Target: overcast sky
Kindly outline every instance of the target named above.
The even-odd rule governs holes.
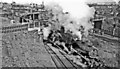
[[[114,2],[114,0],[86,0],[89,2]]]
[[[8,2],[8,3],[11,3],[11,2],[15,1],[16,3],[31,3],[32,2],[32,3],[41,3],[42,1],[52,1],[52,0],[0,0],[0,1],[2,1],[2,2]],[[87,0],[87,2],[114,2],[114,0]],[[78,1],[78,0],[74,0],[74,1]],[[57,1],[60,1],[60,0],[57,0]],[[65,1],[65,0],[64,0]],[[79,0],[80,1],[80,0]],[[117,1],[117,0],[116,1]]]

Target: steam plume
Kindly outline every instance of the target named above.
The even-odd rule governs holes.
[[[94,8],[89,7],[86,3],[88,1],[84,0],[63,0],[65,1],[61,0],[49,0],[49,1],[55,2],[53,3],[49,3],[48,0],[47,0],[46,2],[46,0],[44,1],[49,4],[46,5],[50,8],[48,9],[52,9],[55,15],[54,17],[55,19],[58,18],[58,22],[62,25],[64,26],[66,31],[69,30],[70,30],[75,34],[81,39],[81,35],[82,35],[80,31],[79,30],[79,29],[81,25],[86,29],[84,29],[86,37],[88,34],[88,30],[92,28],[93,28],[92,25],[93,24],[89,21],[90,19],[91,18],[92,18],[94,14],[94,10],[95,12]],[[63,12],[69,12],[69,14],[63,14]],[[58,4],[59,2],[59,6]]]
[[[120,0],[113,0],[117,3],[117,5]]]

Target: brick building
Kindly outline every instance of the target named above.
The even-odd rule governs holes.
[[[120,24],[120,11],[119,13],[120,9],[120,3],[118,4],[117,4],[114,2],[110,2],[106,3],[99,3],[87,4],[91,7],[94,7],[96,11],[95,10],[94,20],[93,18],[94,24],[94,28],[97,29],[98,32],[98,30],[104,32],[104,34],[107,34],[113,36],[120,37],[119,35],[120,35],[118,32],[119,31],[119,27],[118,27]]]

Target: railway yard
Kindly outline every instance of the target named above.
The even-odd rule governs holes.
[[[21,32],[5,34],[2,37],[2,47],[3,45],[2,54],[3,58],[2,62],[2,66],[5,67],[59,67],[57,68],[61,67],[70,68],[74,67],[75,68],[79,68],[80,66],[75,63],[73,63],[73,60],[69,59],[73,56],[72,55],[68,55],[62,51],[49,45],[49,47],[47,44],[47,46],[42,43],[42,41],[36,32],[37,31],[29,32],[25,31],[21,31]],[[95,46],[100,50],[98,50],[99,54],[100,57],[98,58],[101,59],[104,63],[105,61],[106,65],[116,67],[118,63],[118,61],[120,61],[118,57],[119,55],[118,51],[120,48],[119,49],[119,44],[115,42],[102,40],[106,38],[101,38],[91,37],[89,38],[94,42]],[[100,43],[99,45],[96,43]],[[94,38],[94,40],[92,39]],[[77,59],[76,61],[78,61]]]
[[[120,67],[120,35],[119,30],[120,32],[119,16],[117,15],[110,15],[111,17],[106,18],[108,13],[106,13],[102,7],[98,9],[99,5],[100,7],[101,5],[93,4],[88,4],[91,6],[95,7],[96,11],[96,14],[94,14],[93,23],[94,21],[94,28],[93,30],[89,32],[88,36],[86,38],[83,33],[80,41],[79,35],[78,37],[70,31],[69,30],[65,32],[65,30],[67,26],[67,24],[71,23],[71,26],[74,22],[73,20],[73,23],[70,19],[66,19],[69,18],[68,13],[64,13],[59,10],[58,11],[59,7],[57,7],[57,11],[54,7],[51,12],[51,8],[47,7],[47,12],[43,2],[37,9],[26,5],[18,5],[14,2],[13,2],[11,8],[6,8],[15,11],[13,12],[8,13],[8,10],[5,10],[6,6],[11,6],[8,4],[4,3],[0,3],[1,4],[5,5],[2,9],[2,11],[6,13],[4,13],[0,12],[0,19],[2,19],[0,26],[0,30],[2,37],[0,40],[2,43],[2,68],[14,68],[18,67],[25,68],[35,68],[40,67],[40,69],[47,69],[51,68],[58,69],[119,69]],[[112,6],[113,12],[119,12],[119,10],[116,10],[116,5],[113,4],[113,7],[110,3],[110,6]],[[116,22],[111,23],[110,18],[113,18]],[[103,17],[101,22],[101,18],[98,18],[100,15],[104,16]],[[20,10],[20,8],[25,7],[27,7],[26,6],[30,8],[25,8]],[[100,14],[100,12],[104,12],[105,14]],[[60,21],[65,24],[62,25],[59,21]],[[19,15],[22,14],[24,13],[27,15]],[[44,34],[48,33],[49,32],[48,36]],[[23,11],[24,10],[28,13],[23,12]],[[31,7],[32,9],[32,14],[31,11]],[[95,20],[96,17],[98,20]],[[103,25],[104,26],[106,27],[104,29]],[[103,23],[107,23],[106,25]],[[105,5],[103,5],[103,6],[107,6]],[[22,11],[22,12],[19,11],[23,10]],[[38,10],[39,7],[39,12]],[[98,10],[101,9],[103,10]],[[118,24],[113,24],[116,23]],[[82,31],[82,26],[81,29]]]

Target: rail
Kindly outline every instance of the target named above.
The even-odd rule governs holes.
[[[59,61],[60,64],[62,64],[62,68],[64,68],[64,69],[69,69],[69,68],[76,69],[79,67],[73,63],[71,60],[68,59],[62,52],[59,51],[60,54],[68,61],[70,65],[71,63],[72,67],[67,67],[67,65],[64,62],[53,49],[51,49],[51,47],[49,47],[49,45],[47,45],[45,47],[48,52],[51,55],[51,57],[57,68],[59,69],[60,67],[57,66],[57,63],[55,62],[55,59],[57,59],[57,61]],[[52,52],[54,54],[54,56],[56,56],[56,58],[52,56],[50,52]],[[55,58],[55,59],[54,58]]]

